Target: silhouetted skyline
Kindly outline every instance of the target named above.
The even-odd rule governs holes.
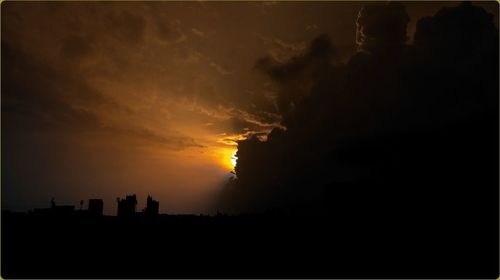
[[[2,274],[6,278],[496,278],[499,274],[499,56],[498,2],[198,2],[4,2],[2,9]]]

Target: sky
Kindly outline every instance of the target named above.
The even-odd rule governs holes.
[[[363,3],[358,2],[196,2],[3,2],[1,7],[2,69],[2,208],[20,211],[40,207],[48,207],[53,196],[57,204],[79,205],[79,201],[102,197],[106,214],[116,214],[116,198],[136,193],[139,201],[138,210],[143,209],[147,194],[160,201],[160,213],[205,213],[232,174],[237,148],[236,142],[255,134],[263,140],[274,127],[282,127],[277,100],[279,86],[256,66],[260,58],[269,57],[278,62],[284,62],[306,51],[311,40],[322,34],[328,34],[334,43],[338,56],[347,59],[356,51],[356,17]],[[410,40],[420,17],[432,15],[442,7],[456,5],[451,2],[404,2],[411,21],[407,28]],[[495,16],[494,21],[498,28],[498,6],[489,2],[479,4]]]

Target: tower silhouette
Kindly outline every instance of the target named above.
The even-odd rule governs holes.
[[[118,210],[117,215],[122,217],[127,216],[131,216],[135,214],[136,210],[137,201],[135,193],[134,195],[128,196],[124,199],[117,198],[118,208]]]
[[[88,210],[89,213],[93,215],[102,215],[103,213],[103,200],[101,199],[89,199]]]
[[[153,198],[149,195],[148,194],[147,201],[147,205],[145,209],[143,211],[146,215],[155,216],[153,215],[158,215],[159,211],[159,202],[152,199]]]

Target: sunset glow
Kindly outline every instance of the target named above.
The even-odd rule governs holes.
[[[236,167],[237,162],[236,151],[232,154],[231,158],[231,162],[233,166],[233,168]]]
[[[236,146],[228,148],[224,148],[220,150],[221,158],[221,163],[224,168],[229,172],[234,170],[236,163],[237,159],[236,154],[237,151]]]
[[[238,144],[253,136],[265,142],[269,133],[275,128],[287,129],[283,116],[301,101],[299,97],[316,82],[310,76],[319,71],[303,57],[289,69],[285,61],[307,53],[312,41],[323,33],[332,38],[335,60],[347,60],[355,51],[356,19],[362,3],[324,2],[311,4],[286,2],[136,2],[110,3],[90,2],[12,2],[2,5],[2,66],[10,71],[2,71],[2,159],[6,164],[2,170],[3,204],[4,209],[21,210],[46,206],[53,196],[62,204],[71,205],[88,198],[104,198],[104,213],[115,214],[115,198],[130,192],[144,198],[148,193],[161,201],[160,212],[176,211],[185,213],[198,212],[219,192],[239,161],[241,167],[252,161],[245,158],[259,153],[240,153],[240,159],[236,157]],[[433,14],[444,4],[423,6],[409,3],[408,12],[414,19]],[[409,38],[416,28],[416,20],[408,23]],[[341,108],[348,108],[348,100],[343,103],[334,103]],[[334,113],[343,111],[328,108]]]
[[[499,98],[499,1],[283,1],[8,1],[1,4],[1,226],[1,277],[8,279],[191,279],[285,279],[290,278],[339,279],[413,279],[498,278]]]

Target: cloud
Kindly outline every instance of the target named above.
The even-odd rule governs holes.
[[[181,30],[179,22],[175,21],[171,22],[170,23],[163,20],[158,20],[155,25],[158,36],[163,42],[170,43],[179,43],[183,41],[187,38],[183,33]]]
[[[354,88],[362,85],[344,82],[352,75],[362,83],[375,85],[391,72],[377,66],[380,78],[371,78],[370,72],[356,73],[370,64],[370,55],[356,55],[349,64],[349,69],[337,61],[337,49],[354,46],[355,25],[354,6],[350,4],[311,5],[304,3],[265,8],[268,13],[261,13],[261,4],[240,2],[236,5],[203,4],[206,13],[198,13],[200,3],[86,3],[34,3],[9,2],[2,5],[2,119],[4,134],[14,138],[3,147],[7,151],[23,149],[18,143],[25,138],[24,147],[46,135],[49,143],[59,143],[71,135],[77,143],[85,135],[93,135],[86,140],[97,142],[111,142],[110,146],[125,147],[119,153],[127,153],[135,147],[156,149],[153,154],[172,153],[181,149],[183,153],[197,153],[199,145],[220,150],[219,140],[226,137],[227,143],[253,135],[260,140],[275,127],[281,128],[298,140],[308,142],[307,132],[314,131],[325,136],[324,146],[335,137],[323,131],[316,121],[326,119],[332,128],[340,126],[349,127],[348,122],[369,127],[363,120],[377,117],[378,110],[361,114],[364,103],[351,101],[360,99],[383,108],[384,104],[365,91],[345,90],[346,84]],[[306,43],[313,36],[303,28],[314,22],[334,38],[332,44],[326,36],[318,39],[318,47],[324,44],[329,51],[325,54]],[[437,51],[437,41],[424,39],[436,35],[424,32],[421,26],[416,46]],[[468,73],[484,64],[475,59],[469,59],[473,64],[459,62],[449,69]],[[268,61],[252,70],[256,57],[268,52]],[[190,27],[196,27],[206,35],[211,35],[210,40],[199,40]],[[464,106],[449,107],[448,117],[454,119],[456,112],[465,112]],[[430,30],[436,31],[441,20],[434,19],[429,22]],[[432,123],[432,114],[412,111]],[[440,58],[461,61],[460,52],[452,58],[445,53]],[[443,28],[437,36],[445,38],[452,29]],[[205,159],[200,164],[214,165],[219,159]],[[425,82],[410,84],[426,92]],[[296,18],[297,13],[304,13],[304,6],[311,10],[302,18]],[[425,104],[427,98],[412,95],[414,99]],[[79,149],[75,143],[66,143],[67,149]],[[437,56],[428,52],[429,57],[421,60],[426,61]],[[399,98],[396,94],[387,100],[394,102]],[[485,102],[477,100],[477,111]],[[267,140],[283,143],[272,136]],[[60,145],[54,144],[55,153]],[[34,164],[25,171],[36,168]],[[204,126],[208,121],[214,125]],[[482,45],[489,45],[486,39]]]
[[[296,56],[302,52],[303,52],[306,47],[306,43],[302,41],[298,42],[286,42],[278,38],[271,38],[264,36],[260,34],[256,34],[260,39],[268,48],[268,52],[270,57],[275,60],[282,63],[287,61],[292,57]]]
[[[359,12],[356,22],[357,29],[356,38],[356,42],[361,50],[371,51],[375,51],[379,49],[386,49],[395,46],[396,48],[406,43],[407,39],[406,30],[410,19],[402,4],[394,2],[390,2],[386,3],[365,5]]]
[[[117,12],[109,12],[107,17],[104,23],[106,24],[102,27],[109,31],[108,34],[111,34],[118,39],[123,41],[127,43],[136,44],[140,43],[144,38],[145,30],[147,22],[141,15],[135,14],[125,10]]]
[[[309,31],[314,31],[319,29],[318,25],[314,24],[311,24],[307,25],[305,29]]]
[[[131,124],[110,123],[103,115],[103,111],[107,114],[111,113],[120,115],[135,114],[133,110],[100,93],[85,81],[73,75],[77,73],[60,72],[49,64],[45,64],[36,58],[10,47],[6,42],[2,44],[2,67],[10,71],[2,71],[2,95],[3,129],[7,132],[12,130],[29,132],[68,131],[78,132],[91,131],[125,135],[153,143],[159,144],[168,149],[183,149],[189,147],[203,147],[191,138],[174,131],[163,129],[163,133]]]
[[[486,217],[492,213],[478,205],[493,195],[498,187],[498,31],[494,26],[491,16],[481,8],[465,3],[456,7],[443,9],[434,16],[421,19],[417,25],[414,45],[405,45],[407,35],[400,32],[408,21],[403,6],[397,4],[365,6],[358,21],[362,50],[351,57],[346,64],[333,60],[334,50],[328,36],[322,36],[312,41],[304,53],[283,64],[269,58],[259,60],[256,67],[266,72],[279,87],[278,100],[283,128],[275,128],[268,134],[266,142],[254,136],[238,142],[236,174],[238,178],[230,182],[222,193],[219,208],[227,211],[240,212],[276,210],[305,215],[309,213],[334,213],[339,220],[346,214],[350,219],[359,214],[360,219],[387,219],[391,224],[403,219],[411,219],[415,224],[419,221],[435,221],[453,209],[453,216],[448,215],[446,219],[460,219],[474,211],[473,217]],[[479,207],[474,210],[461,206],[468,203]]]
[[[79,36],[72,35],[65,38],[61,47],[61,54],[69,59],[79,59],[84,57],[88,55],[93,51],[88,39],[83,38]]]
[[[206,37],[205,33],[195,28],[193,28],[192,27],[191,32],[194,34],[198,36],[203,38]]]
[[[221,66],[212,61],[208,64],[212,67],[217,70],[217,72],[221,74],[222,75],[228,75],[233,74],[233,73],[225,69]]]
[[[72,78],[66,74],[58,72],[54,69],[21,51],[13,48],[3,41],[2,48],[2,68],[10,71],[2,71],[2,94],[3,98],[2,109],[4,113],[5,129],[16,129],[28,125],[30,129],[37,129],[41,126],[75,128],[82,127],[99,126],[98,117],[84,109],[79,109],[69,103],[68,91],[73,92],[82,102],[89,102],[93,105],[106,105],[113,106],[113,102],[91,89],[84,83],[73,84]],[[23,122],[17,124],[17,120]]]
[[[133,138],[146,141],[148,145],[155,144],[160,145],[164,148],[175,150],[182,150],[188,148],[201,148],[206,147],[196,142],[193,138],[185,136],[178,132],[171,132],[166,136],[159,133],[153,130],[147,128],[139,127],[133,127],[121,128],[112,127],[103,129],[108,133],[111,133],[115,135],[127,136]]]
[[[266,72],[280,87],[280,91],[277,97],[277,105],[280,113],[285,114],[297,100],[305,95],[308,91],[313,83],[318,72],[324,71],[331,61],[334,51],[330,38],[326,35],[321,35],[312,41],[307,50],[300,55],[293,58],[286,63],[281,63],[269,57],[264,57],[257,61],[256,68]]]

